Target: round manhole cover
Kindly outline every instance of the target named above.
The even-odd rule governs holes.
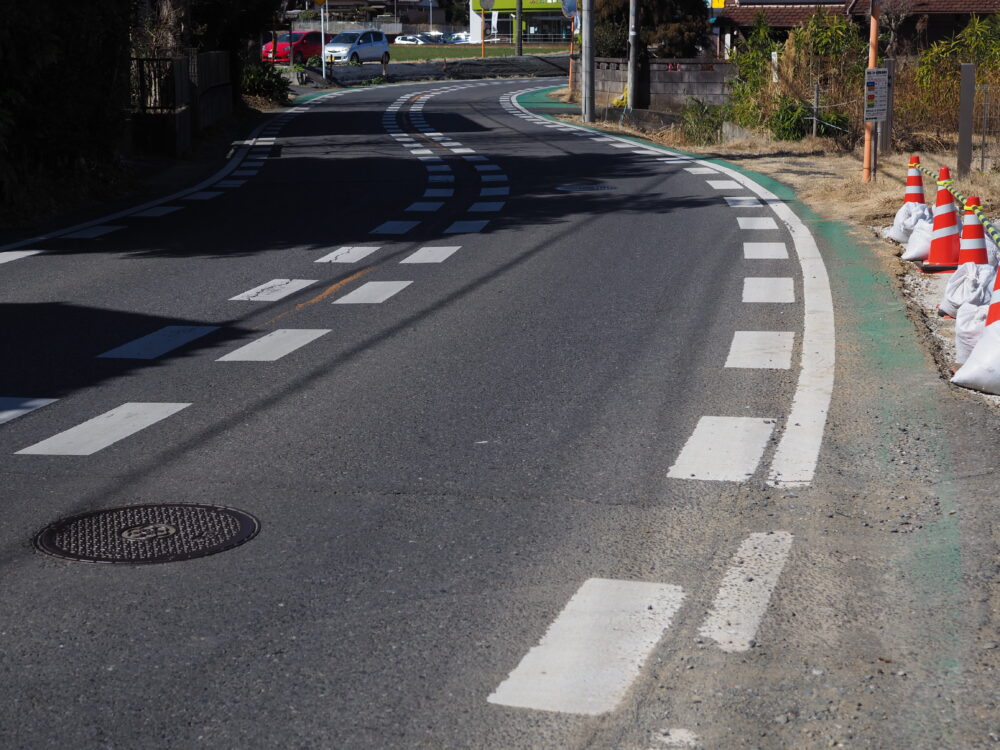
[[[161,504],[157,505],[138,505],[100,510],[63,519],[42,530],[35,538],[35,545],[42,552],[69,560],[99,563],[145,564],[172,562],[205,556],[233,548],[253,538],[259,532],[259,522],[251,515],[232,508],[194,504]]]
[[[569,185],[559,186],[555,189],[562,192],[578,192],[601,191],[607,191],[617,189],[613,186],[600,184],[581,184],[579,185]]]

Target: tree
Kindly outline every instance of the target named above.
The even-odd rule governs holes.
[[[639,7],[640,36],[643,49],[649,48],[658,57],[695,57],[706,43],[708,30],[708,13],[704,0],[641,0]],[[627,37],[629,0],[598,0],[595,4],[595,25],[611,27],[613,38]]]

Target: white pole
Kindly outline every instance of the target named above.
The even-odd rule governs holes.
[[[326,62],[325,57],[326,35],[326,4],[321,5],[321,57],[322,75],[325,82],[326,78]]]

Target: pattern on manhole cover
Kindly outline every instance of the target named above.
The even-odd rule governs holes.
[[[40,551],[62,558],[85,562],[142,564],[171,562],[205,556],[233,548],[253,538],[259,530],[259,521],[246,513],[232,508],[192,504],[162,504],[129,506],[96,511],[60,520],[40,532],[35,538],[35,545]]]
[[[556,187],[556,190],[564,192],[575,192],[602,191],[615,190],[615,186],[605,185],[598,185],[566,185]]]

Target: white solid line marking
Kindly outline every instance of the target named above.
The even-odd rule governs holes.
[[[710,174],[716,173],[716,170],[711,168],[705,167],[688,167],[683,170],[691,174],[699,175]]]
[[[586,581],[570,600],[539,642],[487,699],[489,703],[529,709],[599,716],[616,708],[641,670],[644,662],[670,625],[685,596],[681,587],[668,584],[593,578]]]
[[[335,300],[333,304],[376,304],[381,303],[393,296],[412,283],[412,281],[372,281],[364,284],[343,297]]]
[[[492,187],[488,188],[481,188],[479,195],[480,197],[503,196],[508,196],[510,191],[509,187]]]
[[[0,252],[0,264],[6,263],[27,257],[43,253],[43,250],[16,250],[12,251]]]
[[[275,361],[328,333],[332,329],[278,329],[221,357],[215,361]]]
[[[434,212],[440,209],[445,204],[442,202],[415,202],[405,209],[408,212]]]
[[[731,561],[710,611],[699,632],[703,637],[713,640],[724,652],[739,652],[748,650],[751,646],[791,549],[792,535],[784,530],[768,533],[753,533],[743,542]]]
[[[459,250],[462,246],[429,246],[421,248],[399,262],[402,264],[438,263],[442,262]]]
[[[693,160],[687,157],[668,157],[659,159],[657,160],[666,163],[672,163],[676,164],[687,163],[691,163]]]
[[[183,206],[157,206],[131,215],[136,217],[151,218],[159,217],[170,214],[183,209]]]
[[[507,182],[508,179],[506,175],[489,174],[489,175],[484,174],[480,176],[481,182]]]
[[[421,222],[416,221],[388,221],[371,230],[369,234],[384,234],[399,235],[407,233]]]
[[[506,202],[477,202],[472,204],[468,210],[470,212],[499,212],[504,206]]]
[[[244,301],[267,302],[279,300],[287,296],[316,283],[316,280],[296,279],[274,279],[239,295],[232,297],[229,301]]]
[[[669,470],[667,476],[673,478],[715,481],[744,481],[754,474],[766,448],[773,430],[773,419],[738,417],[717,417],[707,416],[700,419],[692,435],[685,444],[675,463]]]
[[[425,190],[425,191],[422,197],[427,198],[448,197],[452,197],[454,194],[454,190],[446,188],[433,188]]]
[[[759,207],[762,205],[758,198],[751,196],[725,196],[724,199],[731,208],[742,208]]]
[[[794,303],[795,299],[793,278],[784,277],[746,277],[744,281],[742,299],[743,303]]]
[[[85,239],[96,238],[126,228],[122,225],[99,225],[65,235],[62,238],[71,239]]]
[[[183,199],[188,200],[199,200],[197,201],[209,200],[224,194],[223,192],[217,191],[200,191],[187,196]]]
[[[219,326],[167,326],[156,331],[98,355],[98,358],[151,360],[217,330]]]
[[[788,259],[788,253],[786,243],[748,242],[744,244],[744,257],[751,260],[764,259]]]
[[[770,217],[739,217],[738,222],[739,228],[743,230],[761,230],[778,229],[777,225],[774,219]]]
[[[456,221],[443,232],[446,234],[469,233],[476,233],[481,231],[489,224],[488,220],[474,220],[472,221]]]
[[[188,407],[191,403],[151,403],[129,402],[61,433],[17,452],[24,455],[91,455]]]
[[[353,263],[361,260],[376,251],[380,249],[380,246],[344,246],[316,260],[315,262],[346,263]]]
[[[9,422],[16,418],[35,410],[43,407],[55,402],[58,399],[10,397],[0,397],[0,425]]]
[[[795,335],[793,331],[735,331],[725,368],[772,369],[790,369]]]
[[[620,149],[633,148],[633,144],[629,143],[612,143],[611,145],[612,147]]]

